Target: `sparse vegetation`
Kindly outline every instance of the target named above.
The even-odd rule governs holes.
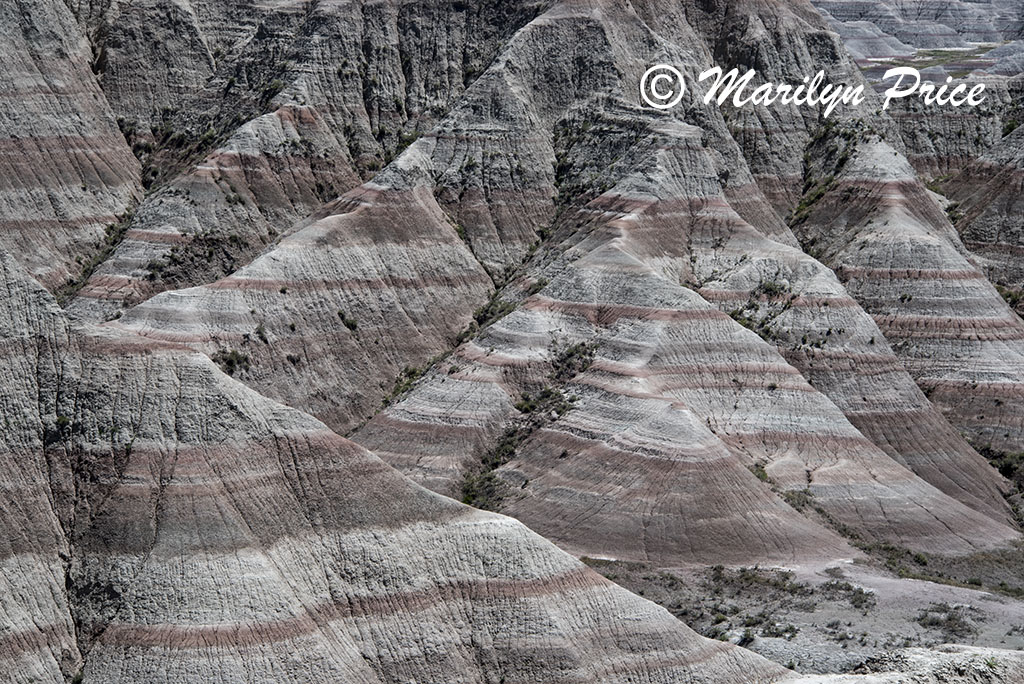
[[[421,368],[406,366],[398,376],[390,393],[384,400],[384,406],[389,405],[410,390],[417,380],[425,374],[426,368]]]
[[[546,387],[538,393],[531,394],[527,392],[522,393],[520,401],[515,404],[515,408],[522,413],[530,414],[534,413],[555,412],[559,417],[570,410],[576,398],[574,397],[567,397],[562,390],[550,387]]]
[[[952,606],[947,603],[934,603],[922,611],[916,620],[922,627],[939,630],[947,639],[957,639],[962,640],[977,633],[978,629],[971,619],[972,609],[964,606]],[[972,611],[977,616],[976,611]]]
[[[106,227],[103,240],[98,250],[82,264],[82,270],[78,277],[62,286],[55,291],[55,296],[60,306],[65,306],[81,289],[101,264],[106,261],[122,241],[129,228],[134,217],[134,209],[130,209],[120,216],[116,223],[110,224]]]
[[[876,606],[876,600],[873,592],[867,591],[848,582],[834,579],[821,585],[820,590],[824,595],[831,599],[843,599],[848,601],[852,607],[865,613]]]
[[[504,497],[502,485],[495,473],[497,469],[506,464],[514,458],[518,446],[524,438],[526,433],[522,427],[515,426],[506,429],[494,447],[486,452],[481,459],[479,467],[475,468],[464,475],[461,490],[463,503],[486,510],[495,510]]]
[[[788,490],[781,492],[781,496],[790,506],[799,511],[803,511],[812,503],[813,499],[809,489],[801,490]]]
[[[358,330],[358,323],[356,319],[348,317],[343,311],[339,310],[337,314],[339,318],[345,327],[349,330],[354,333]]]
[[[559,351],[556,351],[552,366],[551,378],[556,381],[566,381],[587,370],[593,362],[597,344],[580,342],[567,347]]]
[[[579,343],[560,349],[553,344],[550,379],[553,384],[544,386],[535,391],[523,391],[514,406],[521,415],[509,424],[495,446],[484,453],[479,461],[464,471],[461,489],[463,502],[479,508],[495,510],[506,497],[505,487],[495,471],[513,459],[517,448],[539,428],[559,418],[569,411],[578,399],[575,395],[567,395],[564,389],[565,384],[587,368],[593,360],[596,349],[595,343]]]
[[[999,293],[1011,308],[1017,311],[1021,311],[1024,307],[1024,290],[1005,286],[1001,284],[996,284],[996,288]]]
[[[763,482],[770,482],[770,479],[762,463],[756,463],[748,466],[748,468],[757,478]]]
[[[250,368],[250,363],[248,355],[233,349],[218,351],[212,358],[222,369],[228,375],[233,376],[236,371],[248,371]]]

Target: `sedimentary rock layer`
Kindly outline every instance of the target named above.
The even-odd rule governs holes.
[[[53,289],[78,275],[82,266],[106,241],[105,231],[141,196],[138,161],[131,154],[90,68],[93,58],[90,47],[64,2],[6,1],[0,9],[0,59],[4,66],[4,84],[0,99],[0,247],[16,255],[34,277]]]
[[[1015,538],[1001,480],[928,402],[877,324],[824,265],[802,252],[772,204],[787,205],[807,171],[789,154],[758,155],[768,122],[739,145],[718,108],[690,107],[682,121],[635,109],[631,83],[606,68],[616,60],[638,74],[655,57],[636,48],[646,40],[694,69],[709,54],[686,40],[725,41],[738,17],[697,14],[693,30],[680,15],[672,39],[654,38],[642,15],[606,2],[599,18],[583,7],[558,5],[525,26],[435,131],[415,143],[377,178],[329,207],[247,268],[210,286],[161,294],[109,325],[155,339],[185,343],[225,360],[238,353],[237,376],[270,395],[309,410],[346,432],[371,415],[397,374],[399,392],[421,372],[401,369],[451,348],[468,323],[487,325],[525,298],[524,305],[442,363],[411,397],[357,432],[357,438],[430,487],[457,496],[482,484],[520,487],[496,504],[578,552],[665,560],[791,558],[844,544],[821,523],[869,538],[950,554],[998,545]],[[491,280],[476,262],[506,244],[522,244],[545,216],[549,237],[512,287],[484,307]],[[816,44],[808,35],[829,41],[837,71],[852,64],[806,5],[784,16],[777,44]],[[594,366],[564,389],[545,379],[559,353],[593,345]],[[553,390],[538,405],[557,419],[521,426],[514,403]],[[812,124],[796,109],[762,115],[791,122],[793,150],[811,139]],[[782,61],[786,72],[815,57],[799,51]],[[729,46],[738,57],[769,25]],[[788,504],[813,501],[811,520]],[[554,173],[526,171],[545,161],[554,159]],[[386,380],[374,388],[357,380],[373,374]],[[551,92],[551,79],[573,86],[570,91]],[[925,430],[934,437],[925,445],[911,437]],[[569,35],[577,37],[575,52],[563,49]],[[578,113],[580,101],[593,105],[586,118]],[[706,491],[691,501],[678,492]],[[553,396],[577,400],[554,406]]]
[[[1024,325],[975,266],[941,207],[916,178],[910,166],[884,142],[872,137],[829,184],[829,190],[798,227],[798,233],[842,279],[847,289],[873,317],[903,363],[934,404],[942,408],[948,419],[977,444],[1015,451],[1023,448],[1019,387],[1021,381]]]
[[[766,681],[785,671],[737,648],[699,638],[665,611],[610,584],[515,521],[465,507],[422,489],[309,416],[269,401],[221,373],[205,356],[117,332],[70,327],[52,299],[6,255],[0,255],[4,394],[3,421],[4,507],[2,513],[3,616],[8,629],[0,643],[0,672],[8,682],[63,681],[83,675],[85,681],[339,681],[595,681],[710,681],[743,677]]]

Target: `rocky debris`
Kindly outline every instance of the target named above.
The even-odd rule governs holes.
[[[938,649],[911,648],[871,659],[858,669],[856,675],[828,675],[804,677],[794,681],[810,684],[943,684],[996,682],[1010,684],[1024,681],[1024,656],[1018,652],[958,645],[948,645]]]
[[[585,564],[630,590],[667,607],[674,615],[705,636],[735,643],[805,674],[906,671],[913,668],[882,665],[906,649],[935,647],[941,653],[949,642],[998,645],[988,660],[1009,665],[1020,658],[1019,650],[1024,644],[1024,603],[972,588],[902,578],[858,560],[840,559],[829,563],[786,566],[705,567],[660,568],[649,562],[631,562],[584,558]],[[989,667],[993,681],[1000,681],[1006,670]]]

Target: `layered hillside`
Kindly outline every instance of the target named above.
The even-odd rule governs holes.
[[[974,443],[1016,452],[1024,449],[1021,397],[1018,392],[1022,369],[1024,324],[976,267],[938,203],[915,176],[909,164],[897,162],[898,154],[882,141],[870,136],[839,174],[829,181],[828,190],[799,225],[798,234],[835,270],[853,296],[870,312],[904,365],[936,406]]]
[[[292,230],[293,224],[372,174],[436,121],[493,58],[501,43],[538,11],[539,3],[327,3],[285,2],[272,5],[198,1],[185,4],[167,1],[119,7],[96,13],[83,6],[78,11],[101,43],[102,62],[99,80],[134,151],[144,163],[143,182],[153,190],[127,223],[125,238],[80,291],[71,311],[96,322],[116,316],[122,307],[169,288],[203,283],[231,273]],[[521,254],[524,244],[511,244],[483,256],[485,264],[499,268],[507,248]],[[532,231],[519,242],[532,241]]]
[[[628,557],[758,560],[798,557],[812,549],[840,548],[835,537],[785,504],[785,496],[811,496],[826,519],[867,538],[938,552],[967,552],[1016,538],[1002,480],[925,398],[869,313],[860,307],[828,269],[795,247],[798,241],[771,206],[799,196],[806,172],[788,153],[766,152],[768,139],[807,145],[817,124],[796,109],[737,114],[734,122],[713,108],[691,107],[685,123],[635,109],[630,85],[606,67],[647,42],[695,68],[726,42],[737,59],[750,59],[769,23],[753,29],[731,12],[677,17],[675,41],[655,37],[642,14],[611,3],[597,17],[584,7],[558,6],[526,25],[436,130],[415,143],[372,182],[348,194],[251,265],[212,285],[157,296],[111,324],[152,338],[193,344],[215,358],[246,357],[238,376],[264,392],[312,411],[340,430],[351,430],[387,395],[412,384],[423,361],[506,314],[527,295],[522,306],[439,364],[408,401],[377,417],[355,437],[439,492],[499,506],[581,552]],[[526,225],[547,224],[546,239],[509,286],[486,302],[487,278],[473,275],[472,259],[507,227]],[[768,61],[783,75],[831,55],[837,71],[859,78],[836,42],[808,50],[830,35],[807,7],[772,25],[784,50]],[[583,468],[592,448],[623,450],[622,458],[676,462],[670,477],[655,469],[665,493],[700,490],[707,500],[666,500],[653,510],[632,492],[652,491],[646,479],[623,488],[617,468]],[[585,379],[574,371],[552,384],[550,363],[571,348],[611,376]],[[619,443],[619,430],[631,431],[656,418],[662,445]],[[555,420],[522,419],[513,405],[545,394],[530,410],[557,414]],[[624,420],[620,429],[566,441],[586,423],[609,426]],[[534,178],[524,170],[543,158],[555,168]],[[622,414],[612,407],[625,396],[643,401]],[[690,457],[673,456],[677,444],[701,444]],[[368,375],[399,380],[369,387],[356,379]],[[636,70],[654,58],[637,54],[624,62]],[[576,86],[574,92],[550,91],[551,79]],[[663,539],[647,545],[644,532],[654,525]],[[333,270],[351,274],[335,284],[321,275]],[[577,35],[577,51],[566,53],[563,38]],[[677,469],[690,460],[707,464],[695,472]],[[707,53],[689,51],[696,38],[709,45]],[[488,490],[519,487],[512,499]],[[762,469],[775,491],[748,471]],[[425,440],[440,460],[422,458]],[[547,65],[541,74],[527,68],[539,61]],[[851,138],[845,157],[863,143]],[[778,8],[754,5],[767,17]],[[649,466],[627,469],[632,479]]]
[[[0,10],[0,52],[5,74],[2,98],[3,138],[0,145],[0,247],[16,255],[34,277],[53,289],[75,277],[95,252],[114,239],[114,226],[142,195],[138,161],[132,155],[116,125],[115,118],[90,67],[93,58],[89,42],[79,31],[73,15],[62,2],[6,2]]]
[[[1024,287],[1024,266],[1020,258],[1024,244],[1024,225],[1021,212],[1022,190],[1024,183],[1024,129],[1017,128],[1004,137],[990,151],[973,162],[959,175],[943,185],[951,201],[957,203],[952,208],[959,232],[965,244],[979,260],[981,268],[992,281],[1008,289],[1004,292],[1011,298]]]
[[[1012,131],[1020,82],[991,75],[992,101],[977,111],[881,109],[855,59],[874,52],[1014,39],[1020,12],[1014,2],[966,3],[812,3],[573,0],[545,2],[46,2],[2,15],[17,73],[0,120],[7,142],[9,229],[1,242],[4,456],[10,475],[0,509],[4,631],[0,631],[0,672],[18,681],[466,681],[775,681],[792,673],[723,640],[750,647],[795,668],[792,636],[825,620],[741,628],[739,606],[716,602],[710,642],[683,625],[706,611],[659,598],[672,614],[603,579],[573,558],[644,570],[651,587],[701,566],[784,565],[812,575],[848,563],[874,568],[880,598],[907,595],[921,604],[878,605],[884,629],[927,628],[932,603],[962,610],[924,578],[960,584],[957,600],[983,601],[981,589],[1006,593],[1003,620],[1014,626],[1024,574],[1007,568],[1021,545],[1019,457],[1024,451],[1024,332],[1015,205],[1021,134]],[[823,69],[831,81],[865,86],[869,103],[824,117],[817,108],[704,106],[696,74],[713,65],[758,69],[758,82],[794,82]],[[969,680],[976,660],[1009,682],[1015,660],[999,652],[909,652],[905,661],[879,659],[877,642],[859,661],[882,681]],[[676,64],[690,80],[681,106],[665,113],[640,105],[639,76],[655,63]],[[838,620],[875,609],[874,588],[828,590]],[[820,674],[857,665],[832,644],[806,658]],[[999,646],[991,631],[953,634]]]
[[[2,293],[4,464],[3,622],[0,667],[6,681],[196,682],[427,681],[717,681],[736,678],[767,681],[786,671],[739,649],[699,638],[661,609],[610,584],[512,519],[482,513],[425,491],[314,419],[261,397],[223,374],[204,356],[127,335],[69,326],[55,302],[4,253],[0,258]]]
[[[835,23],[853,39],[854,49],[869,57],[888,57],[903,53],[899,44],[928,49],[943,48],[965,48],[971,43],[991,43],[1020,38],[1024,23],[1019,0],[912,0],[908,2],[861,0],[814,0],[814,4]],[[879,33],[891,40],[878,40]]]

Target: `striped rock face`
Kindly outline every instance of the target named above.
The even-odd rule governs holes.
[[[959,217],[956,226],[965,246],[978,258],[980,270],[992,281],[1008,289],[1011,295],[1024,287],[1024,263],[1021,258],[1024,248],[1024,225],[1022,221],[1020,188],[1024,182],[1024,129],[1015,129],[1003,138],[992,150],[969,165],[955,178],[950,179],[946,188],[951,200],[957,202],[954,210]]]
[[[434,125],[490,61],[503,42],[539,11],[534,2],[448,3],[444,2],[386,3],[232,3],[204,0],[181,2],[162,0],[93,14],[81,7],[79,16],[109,37],[103,55],[102,85],[135,152],[144,161],[143,180],[152,190],[131,216],[123,240],[81,288],[69,308],[79,318],[99,322],[118,316],[124,308],[164,290],[211,282],[237,270],[293,230],[324,203],[353,188]],[[518,226],[512,244],[480,244],[482,262],[499,273],[510,256],[517,261],[536,236],[531,227]]]
[[[696,76],[710,65],[756,67],[762,80],[793,83],[821,69],[835,82],[869,86],[826,17],[809,2],[639,0],[340,2],[182,0],[112,3],[47,0],[0,7],[1,52],[11,63],[0,170],[0,379],[0,680],[20,682],[466,682],[771,682],[796,675],[740,647],[699,636],[666,610],[605,580],[576,558],[666,573],[712,565],[783,565],[811,572],[884,554],[956,564],[1011,558],[1020,541],[1019,490],[981,455],[1024,453],[1024,324],[991,281],[1024,290],[1016,255],[1019,133],[988,150],[1012,115],[1019,83],[1002,79],[989,114],[927,118],[940,143],[911,138],[923,115],[911,108],[884,114],[873,92],[862,110],[841,109],[826,121],[815,108],[704,106]],[[854,33],[882,46],[972,40],[1017,10],[1011,2],[941,4],[941,16],[904,35],[906,5],[824,2],[834,21],[878,20]],[[1020,659],[991,651],[927,651],[865,663],[866,679],[820,678],[807,681],[968,681],[978,672],[1010,681]],[[674,63],[690,81],[682,106],[668,113],[638,106],[637,82],[652,64]],[[878,568],[888,590],[932,599],[929,586]],[[920,175],[963,169],[960,179],[926,187]],[[948,211],[931,186],[962,203]],[[751,646],[743,629],[726,637]]]
[[[1000,42],[1017,38],[1021,27],[1021,6],[1019,0],[995,0],[984,2],[975,2],[959,0],[912,0],[908,2],[849,0],[813,0],[813,5],[829,15],[838,24],[846,23],[865,30],[864,24],[907,45],[924,49],[966,47],[969,43],[988,42]],[[885,51],[865,53],[869,57],[888,57],[901,52],[891,52],[893,45],[891,41],[870,43],[858,41],[855,34],[853,42],[860,48],[874,48]]]
[[[776,125],[792,131],[786,140],[825,145],[796,111],[742,118],[731,126],[716,109],[695,111],[683,122],[636,111],[625,104],[633,85],[608,67],[617,60],[634,70],[656,58],[635,52],[654,37],[642,16],[609,3],[598,17],[584,7],[556,6],[521,29],[445,120],[373,180],[329,206],[253,264],[211,285],[156,296],[109,325],[158,340],[186,343],[215,357],[237,349],[248,361],[237,377],[277,399],[310,410],[344,433],[360,426],[386,397],[410,386],[421,371],[409,369],[517,308],[440,363],[409,397],[356,431],[354,438],[433,490],[509,512],[575,552],[665,562],[790,560],[846,548],[834,529],[923,551],[958,554],[998,546],[1018,538],[1001,477],[972,449],[916,385],[920,377],[886,341],[887,330],[826,265],[807,254],[775,208],[800,191],[791,153],[757,154]],[[831,54],[835,68],[856,76],[852,64],[807,7],[778,21],[774,44],[800,46],[825,36],[832,48],[794,49],[771,62],[783,73]],[[728,12],[697,16],[695,29],[678,15],[673,42],[654,43],[685,65],[704,59],[700,44],[717,45],[739,21]],[[502,293],[486,303],[492,261],[543,219],[547,238]],[[569,349],[586,350],[587,368],[552,381],[552,365]],[[730,49],[740,55],[766,32],[773,5],[754,5],[763,18]],[[813,223],[801,209],[801,239]],[[844,139],[850,155],[868,144]],[[792,503],[812,502],[810,519]],[[593,104],[591,115],[578,114],[580,101]],[[376,388],[359,379],[385,377]],[[551,80],[570,86],[553,93]],[[896,166],[910,167],[891,149]]]
[[[760,467],[782,497],[808,496],[833,520],[865,537],[925,550],[963,552],[1016,538],[1016,533],[979,512],[1010,523],[997,478],[929,405],[888,348],[869,353],[868,335],[883,339],[875,325],[821,266],[758,234],[716,197],[655,170],[653,177],[628,179],[565,224],[567,249],[534,276],[544,287],[471,343],[461,347],[406,399],[354,434],[354,438],[432,488],[455,496],[472,486],[473,462],[493,460],[505,445],[515,450],[495,471],[495,505],[578,553],[678,563],[694,557],[710,562],[726,553],[733,562],[790,560],[836,547],[836,540],[784,505],[746,469]],[[691,265],[716,275],[698,291],[711,300],[733,300],[725,286],[764,273],[783,274],[793,292],[757,293],[759,323],[750,325],[774,340],[774,329],[811,331],[824,345],[779,341],[779,349],[739,324],[744,305],[729,316],[677,282]],[[671,146],[656,153],[659,170],[694,161],[698,132],[684,129]],[[921,451],[901,437],[908,428],[926,429],[930,422],[949,441]],[[685,235],[695,244],[704,229],[732,238],[713,255],[703,249],[687,253]],[[960,483],[973,481],[973,494],[958,505],[903,466],[912,467],[956,495]],[[817,331],[805,320],[820,307],[829,310],[817,316],[835,328]],[[870,409],[886,402],[901,402],[907,417]],[[824,387],[819,391],[779,353],[781,349]],[[874,441],[852,425],[828,395],[834,396]],[[663,250],[655,263],[643,260],[656,244]],[[847,359],[864,356],[865,367],[853,371]],[[706,188],[714,183],[709,167],[703,168]],[[753,260],[739,256],[745,249],[757,255]]]
[[[825,262],[833,267],[853,296],[870,312],[908,371],[922,387],[933,404],[940,407],[953,423],[976,444],[1014,452],[1024,448],[1019,390],[1022,373],[1024,326],[992,285],[972,263],[952,225],[909,167],[886,143],[877,140],[861,146],[799,231],[807,240],[815,240]]]
[[[140,197],[139,164],[129,150],[89,66],[92,60],[90,47],[67,7],[62,2],[6,2],[0,10],[0,59],[4,65],[3,106],[0,115],[0,247],[16,255],[29,272],[48,287],[57,288],[79,272],[85,257],[106,240],[105,231]]]
[[[52,299],[5,254],[0,256],[0,336],[4,350],[3,508],[0,517],[5,534],[0,553],[3,586],[0,673],[11,682],[83,680],[109,682],[276,681],[280,682],[517,681],[770,681],[786,671],[741,649],[700,638],[662,609],[620,589],[511,519],[475,510],[426,491],[311,417],[265,399],[222,373],[205,356],[127,335],[70,327]]]

